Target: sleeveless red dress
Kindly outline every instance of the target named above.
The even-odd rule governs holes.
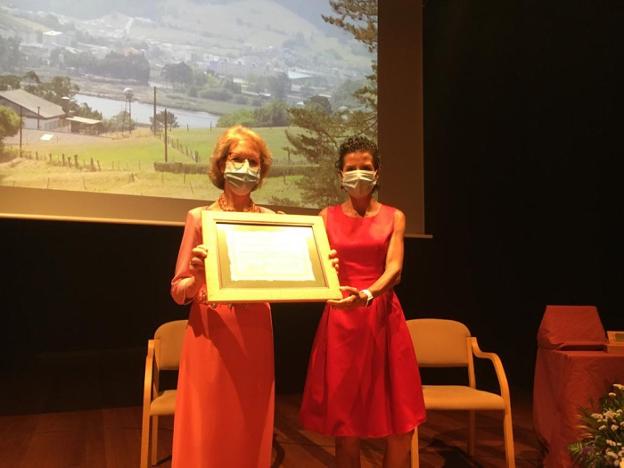
[[[380,437],[409,432],[425,420],[425,413],[421,382],[414,350],[401,306],[393,290],[389,290],[375,298],[370,306],[346,310],[326,306],[318,328],[311,353],[300,416],[303,427],[322,434],[337,436]],[[385,269],[386,256],[394,226],[395,208],[383,205],[376,216],[357,218],[345,215],[340,205],[328,207],[326,228],[331,247],[337,250],[340,261],[340,284],[365,289],[380,277]]]

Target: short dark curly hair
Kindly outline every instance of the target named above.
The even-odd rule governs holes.
[[[366,152],[370,153],[373,159],[373,165],[376,171],[380,166],[379,150],[375,142],[363,136],[353,136],[345,140],[339,147],[339,156],[335,164],[338,171],[342,171],[344,164],[344,157],[348,154],[355,152]]]

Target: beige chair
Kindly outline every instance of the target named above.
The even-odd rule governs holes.
[[[158,433],[158,416],[173,415],[175,411],[176,389],[159,391],[159,379],[161,370],[178,370],[184,334],[188,320],[179,320],[162,324],[156,331],[153,339],[148,340],[148,345],[145,370],[142,424],[141,447],[140,468],[147,468],[149,455],[149,465],[156,464]]]
[[[511,406],[507,379],[500,359],[495,353],[485,353],[480,350],[476,338],[472,337],[467,327],[460,322],[440,319],[416,319],[407,321],[408,326],[418,361],[419,367],[467,367],[468,375],[468,385],[422,385],[426,410],[467,410],[469,415],[468,452],[470,456],[474,456],[475,432],[475,410],[498,410],[504,413],[503,425],[506,460],[507,467],[514,468],[515,464]],[[500,394],[483,391],[476,388],[474,367],[474,357],[490,360],[494,366],[500,389]],[[412,442],[412,468],[419,467],[418,440],[418,430],[415,430]]]

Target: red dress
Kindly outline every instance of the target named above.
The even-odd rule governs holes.
[[[421,382],[414,350],[401,306],[393,290],[389,290],[375,298],[370,306],[351,309],[340,309],[326,306],[317,331],[310,359],[300,415],[303,427],[327,435],[341,436],[380,437],[409,432],[425,420],[425,413]],[[340,261],[340,283],[362,289],[368,287],[384,273],[388,247],[394,228],[394,208],[383,205],[376,216],[357,218],[345,215],[340,205],[328,207],[326,227],[331,247],[337,250]]]
[[[221,304],[211,307],[200,300],[205,291],[204,285],[192,303],[188,324],[184,338],[179,371],[174,424],[172,466],[176,468],[204,468],[225,467],[248,468],[268,468],[271,462],[274,410],[274,368],[272,326],[270,308],[267,303],[239,304]],[[176,266],[176,274],[172,281],[172,295],[178,302],[184,297],[181,280],[190,276],[188,267],[192,248],[202,243],[201,208],[189,211]]]

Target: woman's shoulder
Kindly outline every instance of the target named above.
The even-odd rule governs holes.
[[[203,205],[205,206],[201,206],[190,209],[187,213],[187,215],[196,218],[200,218],[203,211],[209,210],[211,209],[211,205]]]
[[[340,215],[343,211],[341,205],[342,204],[335,204],[333,205],[329,205],[322,209],[318,214],[326,220],[328,219],[326,218],[332,217],[332,218]]]
[[[338,205],[329,205],[323,208],[319,211],[319,215],[324,215],[334,210],[335,210],[336,206],[340,206]]]
[[[343,207],[343,203],[339,203],[339,204],[328,205],[327,207],[323,208],[322,212],[323,211],[327,212],[334,212],[332,213],[338,212],[342,212],[343,210],[342,205]]]
[[[190,223],[201,224],[202,212],[212,208],[207,205],[193,208],[188,211],[186,216],[186,220],[187,224]]]
[[[405,216],[403,212],[399,208],[389,205],[381,203],[379,204],[381,205],[380,209],[392,214],[394,216]]]
[[[385,204],[381,204],[380,211],[379,209],[379,214],[382,214],[382,218],[386,219],[389,222],[393,222],[394,225],[397,226],[405,225],[406,219],[405,214],[398,208]]]

